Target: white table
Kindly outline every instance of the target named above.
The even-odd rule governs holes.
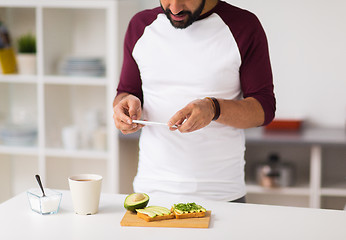
[[[72,239],[81,240],[96,239],[103,240],[110,239],[115,240],[120,239],[169,240],[194,239],[198,240],[205,239],[254,240],[268,239],[283,240],[289,239],[294,240],[316,240],[320,239],[327,240],[346,240],[346,211],[327,210],[247,204],[217,202],[207,201],[199,203],[212,211],[211,222],[209,229],[165,228],[133,227],[121,227],[120,222],[125,212],[123,205],[125,195],[105,194],[101,196],[99,213],[95,215],[85,216],[73,214],[70,191],[63,191],[63,197],[59,214],[43,216],[31,211],[25,192],[5,202],[0,205],[0,240],[20,239],[51,240]],[[149,205],[159,205],[169,207],[172,203],[167,199],[150,199]]]

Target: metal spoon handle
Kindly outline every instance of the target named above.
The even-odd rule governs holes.
[[[35,175],[35,177],[42,191],[43,195],[44,198],[46,196],[44,191],[42,183],[39,175]]]

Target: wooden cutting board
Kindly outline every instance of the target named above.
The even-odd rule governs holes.
[[[207,211],[205,217],[201,218],[197,218],[177,219],[172,219],[157,221],[147,222],[144,220],[140,218],[134,213],[127,211],[124,216],[120,223],[122,227],[123,226],[127,226],[148,227],[163,227],[184,228],[208,228],[209,226],[210,219],[211,215],[211,211]]]

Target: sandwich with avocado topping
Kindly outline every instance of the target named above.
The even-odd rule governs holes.
[[[206,209],[201,206],[196,204],[197,203],[180,203],[178,204],[174,204],[171,209],[171,212],[173,212],[176,218],[176,219],[191,218],[195,218],[204,217],[206,213]]]
[[[174,214],[168,209],[164,207],[158,206],[151,206],[141,209],[136,209],[137,213],[137,216],[143,219],[148,222],[160,220],[174,219]]]

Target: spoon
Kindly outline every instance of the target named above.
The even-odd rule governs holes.
[[[35,177],[42,191],[43,195],[42,197],[46,197],[43,187],[41,180],[39,175],[35,175]]]

